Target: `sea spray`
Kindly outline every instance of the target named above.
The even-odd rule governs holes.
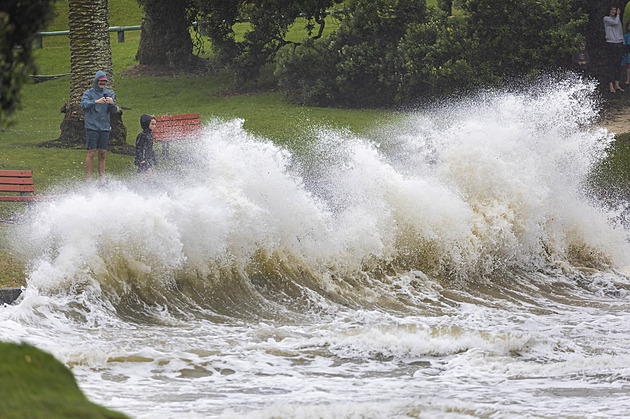
[[[602,267],[627,265],[626,232],[610,226],[609,214],[585,198],[582,187],[592,165],[602,158],[613,135],[591,124],[596,115],[583,93],[593,87],[585,81],[562,89],[486,94],[461,103],[415,112],[364,137],[344,131],[315,127],[309,145],[298,155],[245,131],[240,120],[227,121],[213,120],[205,127],[205,139],[194,147],[193,158],[175,173],[158,173],[151,187],[140,187],[136,180],[119,179],[100,189],[80,188],[40,207],[30,223],[23,227],[30,257],[29,285],[57,291],[87,287],[106,290],[117,298],[129,293],[158,296],[182,287],[207,296],[234,287],[259,302],[258,292],[294,283],[296,293],[345,293],[358,278],[377,280],[413,269],[441,279],[469,280],[513,269],[530,270],[561,263]]]

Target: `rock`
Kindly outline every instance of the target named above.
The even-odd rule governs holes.
[[[11,304],[21,295],[22,289],[20,288],[0,288],[0,305],[7,304]]]

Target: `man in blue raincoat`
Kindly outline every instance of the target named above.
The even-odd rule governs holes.
[[[86,131],[87,147],[87,155],[85,164],[86,176],[86,181],[90,183],[94,157],[98,150],[98,164],[99,180],[105,181],[105,161],[111,128],[110,123],[110,114],[115,113],[117,109],[115,98],[115,93],[105,87],[108,81],[105,73],[100,70],[96,72],[94,79],[94,87],[89,89],[83,94],[80,105],[84,112],[84,118]]]

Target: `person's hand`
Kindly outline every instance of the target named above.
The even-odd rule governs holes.
[[[106,103],[111,104],[115,103],[114,102],[112,98],[111,97],[108,97],[104,98]]]
[[[106,103],[105,99],[103,96],[102,98],[98,98],[100,99],[95,100],[95,103],[102,104]]]

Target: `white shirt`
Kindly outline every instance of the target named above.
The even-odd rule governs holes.
[[[619,15],[615,17],[605,16],[603,19],[604,23],[606,38],[606,42],[611,43],[623,43],[623,31],[622,26]]]

